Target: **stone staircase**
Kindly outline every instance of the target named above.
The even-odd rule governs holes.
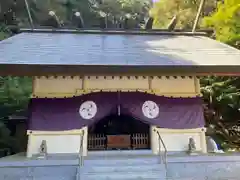
[[[79,169],[78,154],[70,155],[59,155],[49,156],[47,160],[26,159],[24,160],[17,158],[0,159],[0,180],[96,180],[144,180],[224,180],[239,180],[240,174],[240,154],[224,155],[214,155],[208,154],[204,155],[190,156],[182,154],[174,155],[168,155],[167,162],[168,162],[167,173],[166,177],[166,172],[165,165],[159,163],[160,157],[153,155],[151,151],[141,151],[138,150],[134,151],[107,151],[89,152],[88,156],[84,158],[84,165]]]
[[[164,164],[159,164],[159,156],[153,155],[151,151],[139,151],[108,151],[106,155],[105,152],[99,152],[95,154],[89,154],[88,158],[84,160],[84,165],[81,170],[80,179],[83,180],[142,180],[140,179],[148,180],[166,180],[166,170]]]

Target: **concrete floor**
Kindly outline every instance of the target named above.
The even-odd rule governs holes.
[[[167,158],[168,166],[167,172],[169,180],[192,180],[190,179],[202,180],[208,178],[208,180],[240,180],[240,153],[224,154],[206,154],[191,156],[181,153],[170,153]],[[53,178],[53,174],[59,174],[56,178],[62,176],[66,176],[66,180],[75,175],[79,164],[78,158],[77,154],[48,155],[48,159],[26,158],[24,153],[20,153],[15,155],[6,157],[0,159],[0,179],[8,180],[17,179],[30,171],[35,173],[31,176],[39,176],[47,172],[49,177]],[[84,158],[86,168],[94,166],[101,168],[102,167],[113,167],[115,164],[122,165],[126,164],[126,160],[131,166],[131,163],[138,163],[140,167],[143,163],[152,164],[151,162],[156,162],[160,159],[158,155],[153,155],[150,150],[129,150],[124,151],[95,151],[89,152],[88,156]],[[2,178],[4,174],[14,176],[14,178]]]

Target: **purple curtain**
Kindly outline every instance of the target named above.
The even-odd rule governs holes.
[[[113,93],[109,93],[103,92],[101,93],[94,93],[72,98],[62,98],[56,99],[58,98],[50,99],[49,98],[43,99],[32,99],[31,106],[30,110],[31,110],[29,125],[29,130],[35,130],[54,131],[69,130],[76,129],[93,124],[105,117],[111,114],[115,110],[117,101],[117,96]],[[88,120],[82,118],[79,114],[79,110],[81,103],[89,100],[94,101],[97,105],[97,114],[92,119]]]
[[[100,92],[98,93],[94,93],[71,98],[37,99],[32,99],[30,106],[29,130],[37,130],[52,131],[65,130],[78,129],[84,126],[88,126],[117,111],[117,104],[121,104],[121,113],[127,114],[148,124],[155,125],[163,128],[182,129],[204,127],[204,122],[203,111],[201,98],[169,98],[137,92],[128,92],[119,94],[115,92]],[[92,119],[88,120],[83,119],[79,114],[79,108],[81,104],[88,100],[90,100],[95,102],[97,106],[97,114]],[[158,116],[153,119],[149,119],[142,114],[142,105],[147,100],[151,100],[157,103],[160,111]]]
[[[202,101],[200,97],[192,98],[171,98],[159,96],[143,93],[121,93],[121,102],[123,110],[123,113],[128,114],[131,116],[148,124],[154,125],[158,126],[162,128],[181,129],[187,129],[203,127],[205,123],[204,118],[203,112]],[[159,114],[156,118],[152,119],[145,117],[142,111],[142,106],[144,102],[149,100],[154,102],[158,105],[159,109]]]

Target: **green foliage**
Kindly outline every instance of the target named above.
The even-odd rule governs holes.
[[[210,102],[212,106],[222,112],[223,112],[222,115],[225,121],[234,121],[238,120],[238,116],[234,117],[233,116],[234,114],[229,113],[228,111],[234,111],[238,112],[238,109],[240,109],[240,87],[238,83],[240,83],[240,78],[218,77],[210,77],[202,79],[202,92],[204,96],[205,100],[211,97]],[[227,111],[228,112],[224,112],[226,109]],[[231,114],[231,118],[229,115]]]
[[[10,148],[13,152],[17,152],[19,147],[18,145],[19,145],[14,138],[10,136],[10,133],[6,126],[4,125],[3,121],[7,119],[9,116],[14,115],[22,114],[24,111],[24,115],[27,110],[28,105],[30,96],[32,91],[32,82],[31,78],[27,77],[0,77],[0,149],[5,148]]]
[[[200,0],[160,0],[154,4],[154,6],[151,10],[151,15],[155,18],[154,27],[155,28],[166,28],[169,23],[176,14],[178,18],[178,22],[176,28],[185,29],[189,29],[193,27],[193,25],[198,9],[200,2]],[[208,14],[214,10],[215,8],[215,0],[208,0],[210,1],[206,1],[202,14]]]
[[[46,21],[50,18],[49,13],[49,11],[54,11],[55,13],[59,18],[62,24],[68,24],[71,22],[74,12],[79,11],[83,17],[86,23],[87,24],[88,24],[95,18],[94,14],[91,9],[91,3],[87,0],[38,0],[32,1],[34,0],[29,0],[30,7],[33,18],[34,23],[38,25],[45,25]]]
[[[44,26],[49,25],[49,21],[50,17],[48,12],[53,10],[60,20],[61,23],[65,25],[71,25],[74,12],[79,11],[83,17],[85,26],[88,27],[94,26],[99,22],[100,12],[103,12],[107,14],[109,18],[109,21],[115,20],[119,20],[127,14],[130,14],[133,21],[137,21],[138,18],[142,19],[148,15],[150,4],[150,0],[104,0],[100,2],[99,0],[37,0],[28,0],[29,7],[32,17],[33,21],[35,25],[40,25]],[[9,18],[8,24],[13,24],[12,17],[16,16],[17,21],[18,25],[26,27],[29,23],[28,22],[28,16],[26,8],[23,0],[17,0],[15,5],[13,0],[11,0],[7,3],[4,4],[5,0],[0,0],[0,6],[2,7],[2,11],[0,11],[0,21],[3,17],[5,12]]]
[[[240,113],[240,78],[236,77],[207,77],[201,79],[202,91],[203,97],[207,105],[207,109],[205,109],[205,117],[208,127],[212,125],[214,126],[214,130],[217,136],[217,138],[221,139],[222,143],[226,143],[235,146],[240,146],[240,134],[231,130],[231,126],[238,125],[239,121]]]
[[[10,37],[10,36],[12,33],[7,27],[5,24],[0,24],[0,41],[9,37]]]
[[[205,17],[203,21],[203,25],[207,27],[211,27],[214,28],[215,32],[216,38],[221,41],[240,48],[240,1],[238,0],[226,0],[223,2],[219,2],[218,7],[217,5],[217,10],[208,17]]]
[[[3,119],[11,115],[15,115],[19,113],[27,110],[27,108],[29,100],[32,90],[32,83],[31,78],[25,77],[0,77],[0,119]]]
[[[123,23],[124,18],[126,17],[129,19],[128,24],[129,27],[132,28],[136,27],[136,25],[140,25],[140,22],[145,19],[144,18],[148,16],[148,12],[150,7],[150,1],[148,0],[114,0],[116,1],[109,0],[105,0],[99,4],[95,4],[95,7],[93,8],[98,15],[103,16],[100,14],[105,14],[110,22],[113,22],[113,26],[117,27],[119,24]]]
[[[0,41],[7,38],[8,37],[8,33],[7,33],[0,31]]]
[[[146,16],[146,13],[147,15],[150,7],[150,2],[147,0],[118,0],[121,5],[121,10],[123,13],[124,14],[128,14],[128,13],[132,15],[133,16],[137,14],[139,15],[143,15]]]
[[[3,122],[0,122],[0,150],[7,148],[9,148],[13,151],[16,151],[17,149],[17,143],[14,138],[10,136],[10,132],[8,128],[7,128]]]

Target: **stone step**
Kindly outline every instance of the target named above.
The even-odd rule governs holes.
[[[108,160],[113,159],[129,159],[144,158],[156,158],[160,156],[150,154],[148,155],[137,155],[139,154],[133,155],[127,155],[123,154],[125,155],[101,155],[90,156],[84,157],[86,160],[90,160],[95,159],[93,160],[97,159],[95,160],[100,159],[110,159]]]
[[[81,170],[81,173],[100,173],[117,172],[123,172],[121,173],[130,172],[142,172],[143,170],[146,172],[157,172],[155,171],[161,172],[165,172],[165,166],[161,164],[156,164],[152,165],[146,164],[138,164],[130,166],[131,165],[121,165],[117,164],[113,166],[92,166],[88,167],[84,166]]]
[[[166,178],[166,172],[164,164],[159,164],[159,157],[154,155],[149,151],[141,151],[136,152],[132,151],[113,151],[109,153],[101,152],[94,153],[88,156],[88,157],[84,162],[84,166],[81,170],[80,178],[86,180],[139,180],[143,179],[148,180],[162,180]]]
[[[166,176],[165,172],[161,172],[157,171],[149,172],[143,170],[140,172],[123,172],[125,173],[119,172],[99,173],[95,173],[81,174],[81,179],[86,180],[142,180],[140,179],[149,180],[149,179],[156,180],[165,179],[166,177]]]
[[[148,178],[140,177],[120,177],[116,178],[108,177],[99,177],[99,179],[96,175],[95,177],[80,177],[83,179],[80,179],[80,180],[84,179],[82,180],[168,180],[164,177],[162,178],[156,177],[146,177]],[[194,179],[169,179],[172,180],[196,180]],[[239,180],[237,179],[228,179],[231,180]],[[215,179],[213,180],[217,180],[219,179]]]
[[[159,163],[159,159],[155,157],[153,158],[140,158],[124,159],[99,159],[85,160],[84,162],[84,166],[115,166],[116,164],[121,165],[125,165],[125,166],[129,165],[133,165],[150,164],[157,164]]]
[[[63,175],[63,176],[67,174],[68,175],[75,175],[77,173],[78,167],[76,166],[55,166],[53,167],[38,167],[34,168],[34,170],[32,172],[33,175],[37,177],[40,176],[51,176],[56,175],[60,176]]]
[[[77,167],[75,166],[45,166],[41,167],[37,167],[25,168],[27,167],[19,168],[0,168],[0,179],[3,180],[17,180],[22,178],[23,179],[28,179],[34,177],[34,180],[37,178],[41,178],[54,177],[69,177],[76,176],[77,171]]]
[[[102,150],[104,151],[89,151],[88,154],[90,156],[100,156],[105,155],[110,156],[125,155],[153,155],[153,154],[152,150],[104,150],[106,151]]]
[[[35,178],[29,177],[25,177],[18,179],[20,178],[14,179],[5,179],[8,180],[34,180],[32,179],[37,180],[76,180],[76,176],[58,176],[54,175],[56,176],[50,176],[34,177]]]
[[[16,176],[8,175],[10,176],[1,177],[1,180],[76,180],[76,175],[72,176],[65,175],[65,176],[54,175],[52,176],[38,176],[40,177],[35,176],[31,177],[33,176]]]

